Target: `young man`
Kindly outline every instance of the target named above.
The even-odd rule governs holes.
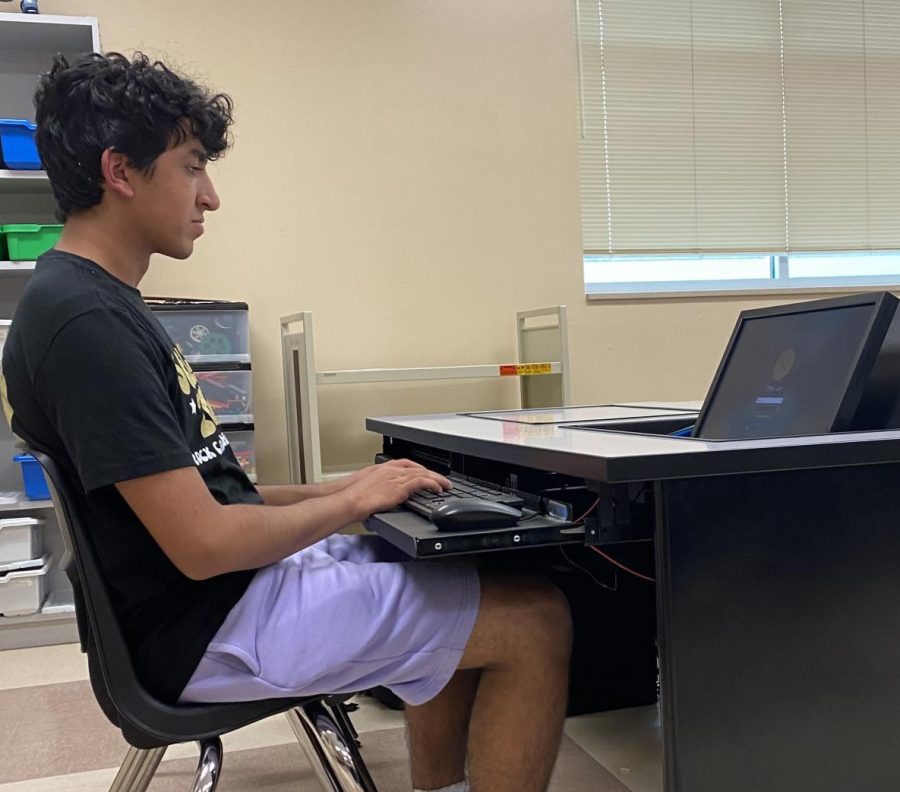
[[[447,479],[407,460],[364,468],[336,484],[254,487],[239,467],[186,361],[144,304],[138,286],[154,253],[185,260],[203,231],[204,216],[220,206],[206,165],[227,150],[232,105],[229,97],[209,92],[146,57],[94,54],[71,64],[59,57],[36,91],[38,144],[65,227],[57,247],[41,257],[18,307],[2,360],[8,418],[15,433],[62,464],[82,485],[97,552],[140,677],[151,692],[167,701],[220,701],[345,692],[385,685],[406,701],[414,787],[526,792],[546,789],[563,721],[570,639],[569,611],[561,594],[543,581],[481,575],[471,566],[388,562],[385,546],[373,538],[336,535],[342,527],[400,503],[414,490],[449,488]]]

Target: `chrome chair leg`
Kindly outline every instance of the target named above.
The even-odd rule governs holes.
[[[145,750],[131,746],[108,792],[145,792],[149,785],[158,766],[166,751],[166,747]]]
[[[331,714],[321,702],[317,701],[287,711],[285,714],[323,789],[327,792],[378,792],[357,748],[355,741],[341,724],[340,719]]]
[[[214,792],[217,786],[221,770],[223,751],[219,736],[200,742],[200,756],[197,769],[192,788],[192,792]]]
[[[345,735],[352,740],[357,747],[361,747],[361,741],[349,715],[349,712],[357,709],[357,705],[348,706],[343,699],[334,703],[326,697],[323,701],[332,714]]]

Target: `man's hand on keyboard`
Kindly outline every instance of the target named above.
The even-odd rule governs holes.
[[[361,520],[374,513],[392,508],[403,502],[415,491],[425,489],[437,492],[451,488],[451,482],[445,477],[409,460],[393,460],[357,471],[340,482],[344,485],[340,492],[353,501],[356,519]]]

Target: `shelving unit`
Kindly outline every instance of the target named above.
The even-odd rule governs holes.
[[[48,69],[55,54],[61,52],[69,56],[100,49],[98,24],[96,18],[0,13],[0,117],[33,119],[33,96],[39,74]],[[48,500],[28,501],[23,495],[16,504],[0,504],[0,516],[42,516],[45,521],[42,537],[44,551],[53,557],[54,563],[49,573],[49,595],[42,612],[28,616],[0,617],[0,649],[61,643],[77,640],[71,586],[58,564],[64,549],[52,502]],[[49,182],[45,172],[0,169],[0,223],[53,223],[55,209]],[[33,261],[0,261],[0,319],[9,319],[35,265]],[[21,473],[11,457],[16,453],[15,442],[6,422],[0,423],[0,491],[21,490]]]
[[[163,298],[147,298],[147,302],[174,343],[178,345],[198,380],[199,387],[214,414],[219,427],[226,435],[238,460],[252,482],[257,482],[256,465],[248,307],[247,303]]]
[[[307,311],[281,317],[281,331],[290,473],[292,483],[311,483],[339,477],[349,471],[323,473],[318,408],[318,388],[330,384],[473,379],[512,376],[519,378],[522,407],[548,407],[569,405],[570,399],[566,306],[549,307],[516,313],[517,353],[515,362],[455,366],[404,368],[372,368],[335,371],[316,370],[312,313]]]

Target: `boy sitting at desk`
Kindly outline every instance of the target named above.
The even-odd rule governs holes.
[[[82,486],[93,540],[139,675],[149,691],[167,702],[216,702],[348,692],[385,685],[405,701],[415,788],[524,792],[545,789],[556,756],[564,716],[571,623],[564,597],[545,581],[480,574],[468,565],[392,563],[379,539],[337,534],[343,527],[403,502],[413,490],[449,488],[447,479],[405,459],[372,466],[330,484],[254,487],[241,470],[188,364],[142,301],[138,287],[154,253],[186,260],[203,230],[203,217],[221,206],[206,165],[228,149],[233,104],[141,55],[93,54],[70,64],[60,55],[35,94],[38,146],[65,226],[57,247],[41,257],[20,301],[3,355],[4,406],[14,432],[55,460]]]

